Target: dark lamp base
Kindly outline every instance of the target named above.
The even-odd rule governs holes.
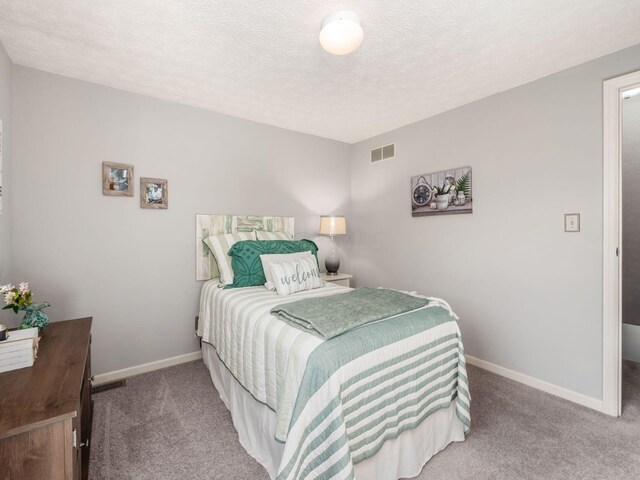
[[[326,270],[328,275],[337,275],[340,266],[340,262],[339,258],[335,257],[327,257],[325,260],[325,264]]]

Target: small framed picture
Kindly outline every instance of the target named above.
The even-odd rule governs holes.
[[[134,168],[132,165],[117,163],[103,162],[102,173],[103,191],[103,195],[116,196],[133,196],[134,194],[133,172]]]
[[[168,209],[168,183],[166,179],[146,178],[140,178],[140,204],[141,208],[162,209]]]

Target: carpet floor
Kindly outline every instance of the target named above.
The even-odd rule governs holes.
[[[543,479],[547,480],[602,479],[639,479],[640,473],[640,364],[623,362],[623,416],[615,419],[471,366],[468,371],[472,398],[472,430],[465,442],[452,444],[429,461],[418,478],[422,480],[466,479],[487,480]],[[90,464],[90,480],[252,479],[268,479],[266,472],[240,445],[229,414],[213,386],[204,363],[198,361],[130,378],[125,387],[96,394]]]

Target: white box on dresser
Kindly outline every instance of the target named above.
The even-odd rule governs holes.
[[[6,340],[0,341],[0,372],[4,372],[20,368],[31,367],[33,364],[37,354],[38,338],[38,328],[25,329],[10,331]]]

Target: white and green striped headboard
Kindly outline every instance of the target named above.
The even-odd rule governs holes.
[[[285,232],[294,237],[294,217],[258,216],[213,215],[203,214],[196,214],[196,281],[202,281],[219,277],[215,260],[202,241],[212,235],[226,233],[244,232],[258,230],[277,232]]]

